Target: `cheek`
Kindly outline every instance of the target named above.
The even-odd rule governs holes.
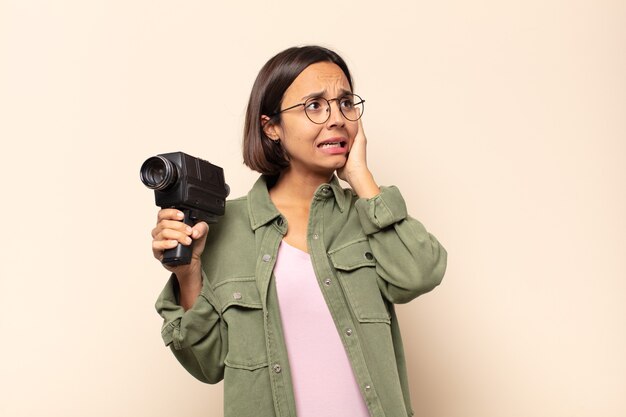
[[[303,124],[299,123],[289,126],[285,126],[284,133],[286,139],[297,146],[298,144],[311,143],[319,136],[321,132],[321,128],[311,123],[309,124]]]

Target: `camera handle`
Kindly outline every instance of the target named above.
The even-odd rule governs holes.
[[[191,263],[193,241],[192,244],[188,246],[183,245],[180,243],[174,248],[165,250],[163,256],[162,263],[169,266],[185,265]],[[183,209],[184,216],[183,223],[193,227],[198,218],[193,211],[194,210]]]

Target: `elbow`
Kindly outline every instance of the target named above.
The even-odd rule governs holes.
[[[381,280],[379,285],[388,300],[393,303],[400,304],[408,303],[419,296],[429,292],[441,284],[447,267],[447,253],[443,247],[438,246],[427,256],[421,256],[414,259],[412,268],[408,269],[398,269],[395,273],[390,271],[385,275],[389,275],[389,280]],[[404,279],[400,278],[404,275]]]
[[[212,372],[204,372],[200,375],[196,376],[197,375],[193,375],[202,382],[209,384],[216,384],[222,381],[224,376],[223,368],[218,370],[217,369]]]
[[[430,236],[431,244],[431,250],[428,256],[418,257],[416,260],[416,268],[423,271],[420,275],[420,279],[417,280],[419,285],[416,289],[419,293],[417,295],[423,294],[432,290],[441,283],[445,274],[447,266],[447,252],[443,246],[432,235]]]
[[[427,280],[430,287],[428,290],[429,291],[441,284],[447,268],[447,252],[442,246],[438,246],[437,255],[438,256],[434,257],[432,262],[429,276]]]
[[[433,246],[432,257],[431,256],[427,263],[427,267],[420,281],[421,282],[419,295],[429,292],[441,284],[447,268],[447,251],[440,245],[438,244]]]
[[[193,348],[182,349],[178,350],[171,346],[171,349],[174,355],[181,365],[196,379],[204,383],[211,384],[215,384],[223,380],[224,374],[224,362],[218,358],[212,358],[209,360],[202,360]]]

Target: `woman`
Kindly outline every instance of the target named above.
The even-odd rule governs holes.
[[[215,384],[223,379],[225,417],[316,416],[412,416],[402,343],[393,304],[407,302],[439,285],[445,271],[446,252],[418,221],[408,216],[402,196],[396,187],[378,187],[366,163],[366,140],[360,120],[364,102],[354,93],[350,73],[343,59],[330,50],[314,46],[287,49],[269,60],[261,70],[252,89],[247,111],[243,145],[244,163],[262,174],[247,196],[227,202],[225,216],[209,230],[205,222],[189,227],[180,222],[181,213],[174,209],[161,209],[153,234],[153,254],[160,260],[165,249],[194,241],[192,263],[168,268],[173,274],[156,304],[164,320],[162,336],[183,366],[199,380]],[[341,189],[335,174],[349,184],[351,189]]]

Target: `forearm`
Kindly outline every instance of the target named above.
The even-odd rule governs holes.
[[[178,296],[180,305],[184,308],[185,311],[189,310],[193,305],[200,294],[202,289],[202,277],[200,269],[195,269],[188,271],[181,273],[176,274],[179,288],[179,292]]]
[[[181,292],[177,278],[172,276],[161,293],[156,303],[157,312],[164,318],[161,333],[164,343],[171,348],[175,355],[181,363],[190,373],[203,382],[215,383],[222,379],[223,375],[224,358],[226,354],[223,341],[227,339],[226,327],[221,324],[220,308],[205,276],[201,276],[204,282],[201,286],[203,290],[194,300],[193,305],[185,311],[181,302]]]
[[[358,174],[354,174],[347,178],[347,180],[351,187],[354,192],[361,198],[368,199],[374,197],[380,193],[380,189],[369,170],[365,170]]]
[[[440,284],[446,269],[447,254],[445,249],[432,234],[428,232],[420,222],[408,217],[393,226],[379,231],[368,236],[370,245],[377,260],[376,269],[382,280],[380,286],[386,298],[395,303],[405,303],[420,295],[430,291]]]
[[[434,288],[441,280],[445,271],[446,261],[446,251],[420,222],[407,215],[405,203],[399,191],[394,187],[384,187],[379,195],[370,199],[359,199],[356,204],[362,227],[367,235],[373,253],[377,261],[376,269],[382,280],[380,285],[384,295],[389,301],[396,303],[406,302]]]

